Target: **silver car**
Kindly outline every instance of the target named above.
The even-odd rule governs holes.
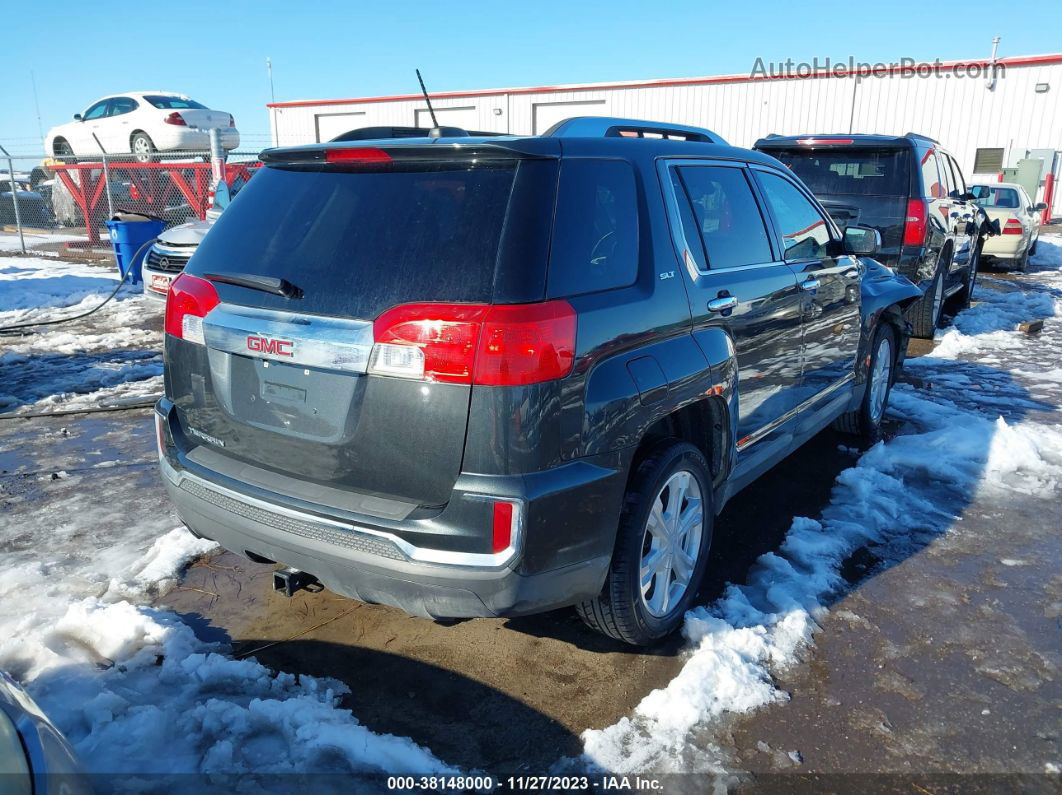
[[[165,302],[171,281],[183,271],[188,261],[212,225],[214,219],[208,216],[207,220],[190,222],[173,227],[162,232],[145,257],[142,268],[145,295],[153,299]]]

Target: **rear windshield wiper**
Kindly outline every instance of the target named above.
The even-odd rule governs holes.
[[[300,298],[304,295],[300,288],[283,278],[265,276],[243,273],[205,273],[202,277],[208,280],[253,289],[281,296],[287,298]]]

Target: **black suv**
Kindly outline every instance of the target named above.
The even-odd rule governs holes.
[[[919,284],[925,297],[911,308],[909,317],[915,336],[930,339],[939,325],[946,300],[957,310],[968,306],[976,278],[983,236],[989,233],[988,219],[974,201],[955,158],[931,138],[910,133],[899,137],[879,135],[829,135],[769,136],[757,141],[754,148],[782,160],[812,191],[842,229],[851,222],[878,229],[884,243],[876,259]]]
[[[714,517],[732,495],[833,421],[852,432],[874,433],[909,334],[901,312],[920,292],[869,258],[879,239],[874,229],[850,227],[846,238],[798,179],[772,157],[728,146],[711,132],[623,119],[569,119],[541,137],[452,137],[331,143],[264,151],[264,166],[215,224],[169,293],[165,321],[165,396],[157,405],[158,442],[165,484],[187,526],[231,550],[289,567],[277,579],[290,590],[314,578],[337,593],[435,618],[518,615],[574,604],[590,626],[630,643],[648,643],[675,629],[694,597],[706,563]]]

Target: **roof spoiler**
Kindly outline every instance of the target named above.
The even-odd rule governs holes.
[[[719,135],[705,128],[651,121],[606,117],[588,117],[572,117],[559,122],[544,132],[544,137],[606,137],[665,138],[726,145],[726,141]]]
[[[935,139],[928,136],[913,132],[907,132],[903,137],[910,138],[914,138],[924,140],[929,142],[935,144],[939,145],[940,142]]]

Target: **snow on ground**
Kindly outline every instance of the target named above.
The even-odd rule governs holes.
[[[796,516],[781,548],[760,557],[743,584],[730,584],[719,601],[688,612],[683,631],[689,642],[688,658],[678,677],[645,697],[631,716],[606,729],[585,731],[583,764],[615,772],[724,772],[729,761],[711,740],[710,725],[726,713],[741,713],[788,697],[773,685],[772,673],[796,664],[811,644],[820,619],[847,585],[840,572],[842,561],[859,548],[869,544],[883,559],[898,559],[937,534],[948,532],[974,494],[988,492],[1003,506],[1009,499],[1057,499],[1062,481],[1062,428],[1035,418],[1035,412],[1053,410],[1062,403],[1059,369],[1062,359],[1062,271],[1062,238],[1044,235],[1033,263],[1039,270],[1015,282],[985,277],[975,297],[980,303],[959,315],[952,328],[938,334],[941,343],[932,356],[909,361],[910,370],[937,388],[917,389],[902,383],[894,390],[889,414],[904,423],[898,436],[876,445],[837,478],[830,501],[819,520]],[[1046,318],[1044,333],[1033,339],[1015,330],[1018,322]],[[997,367],[1001,357],[1018,366],[1013,373]],[[1037,391],[1031,394],[1024,381],[1034,381]]]
[[[26,462],[54,458],[69,430],[49,427],[14,437],[21,451],[15,471],[7,471],[0,531],[5,576],[0,583],[0,667],[16,676],[72,742],[89,773],[145,773],[436,772],[453,771],[409,739],[373,734],[338,704],[348,688],[338,681],[271,671],[252,659],[232,660],[226,645],[202,640],[178,614],[149,606],[177,583],[180,572],[192,560],[216,548],[183,529],[157,484],[152,455],[144,461],[116,460],[112,451],[129,449],[129,440],[100,436],[73,465],[35,473],[26,470]],[[0,336],[0,411],[86,408],[161,391],[161,309],[131,289],[123,288],[116,299],[90,318],[65,325],[37,328],[29,336]],[[70,316],[92,308],[114,289],[117,277],[107,269],[39,258],[0,258],[0,326],[35,319]],[[191,782],[187,779],[106,779],[93,782],[107,788],[158,791]],[[32,482],[46,480],[46,491]]]
[[[160,320],[162,304],[148,300],[137,287],[125,285],[107,305],[88,318],[67,324],[37,326],[0,338],[0,411],[25,413],[89,407],[148,397],[160,393],[162,369]],[[78,316],[98,306],[119,284],[116,268],[34,257],[4,257],[0,259],[0,327]]]
[[[177,527],[169,510],[137,511],[138,490],[126,484],[129,473],[116,467],[63,475],[52,486],[47,504],[18,514],[18,523],[5,532],[11,547],[0,588],[0,667],[16,676],[71,741],[89,772],[176,774],[195,772],[254,773],[398,771],[413,772],[446,771],[445,766],[410,740],[373,734],[336,704],[347,688],[337,681],[270,671],[251,659],[233,660],[224,644],[201,641],[179,615],[148,605],[174,585],[185,564],[216,547]],[[174,783],[155,778],[148,789],[161,792]],[[93,492],[116,495],[104,508]],[[130,780],[114,779],[110,786],[136,788]]]
[[[85,241],[85,235],[55,234],[26,233],[24,235],[25,246],[28,252],[44,244],[80,241]],[[0,233],[0,251],[7,252],[19,252],[21,248],[21,242],[18,233]],[[37,255],[52,256],[58,256],[47,252],[35,251]]]

